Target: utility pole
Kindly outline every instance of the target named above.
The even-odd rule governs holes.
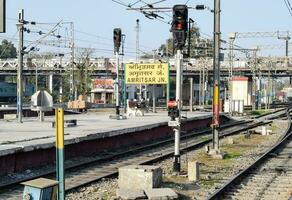
[[[252,74],[253,72],[252,77],[252,98],[253,96],[252,101],[252,109],[253,111],[257,109],[258,106],[257,105],[258,101],[257,103],[257,82],[256,77],[257,61],[257,52],[258,48],[256,46],[253,50],[253,65]]]
[[[62,59],[64,55],[65,54],[58,54],[60,60],[59,71],[59,103],[62,103],[63,101],[63,85],[62,70],[62,65],[63,67],[62,63]]]
[[[289,59],[288,61],[289,57],[288,59],[289,53],[289,40],[292,38],[289,36],[289,32],[287,30],[287,35],[285,36],[280,36],[278,31],[278,39],[280,39],[285,40],[285,44],[286,46],[285,50],[286,62],[286,66],[288,70],[289,64]],[[290,87],[292,84],[292,78],[290,74]]]
[[[259,67],[258,74],[258,92],[257,99],[258,97],[257,103],[258,101],[258,107],[259,111],[261,109],[261,105],[262,101],[261,102],[262,96],[262,86],[261,82],[262,78],[261,71],[261,67]]]
[[[71,34],[70,32],[71,38],[70,44],[71,52],[71,57],[70,74],[70,101],[72,101],[76,99],[76,91],[75,84],[74,69],[74,65],[75,65],[74,61],[75,57],[74,59],[75,54],[74,50],[75,46],[74,41],[74,23],[72,22],[71,21],[70,26]]]
[[[271,97],[272,86],[271,83],[271,73],[272,61],[269,61],[269,65],[268,76],[268,86],[267,97],[268,95],[267,100],[267,109],[270,109]]]
[[[205,84],[206,80],[204,79],[206,78],[205,73],[205,65],[203,65],[202,81],[202,98],[203,106],[205,106],[205,99],[206,101],[205,96]]]
[[[202,100],[202,65],[199,65],[200,69],[199,74],[199,106],[203,105],[201,104]]]
[[[18,23],[17,25],[19,33],[19,39],[18,58],[18,62],[17,81],[17,112],[18,122],[21,123],[22,123],[22,116],[23,98],[23,84],[22,79],[23,77],[22,73],[23,67],[23,53],[24,55],[23,49],[23,45],[24,37],[23,39],[24,33],[24,23],[25,25],[24,16],[24,11],[25,10],[21,9],[18,14]]]
[[[194,95],[193,86],[193,77],[192,77],[189,79],[190,83],[190,103],[189,101],[190,107],[190,112],[193,112],[193,93]]]
[[[153,113],[156,113],[156,86],[154,83],[152,86],[152,97],[153,109]],[[153,50],[153,60],[154,64],[156,60],[155,53],[156,55],[156,50]]]
[[[206,69],[205,74],[206,78],[205,79],[205,88],[204,86],[205,92],[204,96],[205,98],[205,105],[208,105],[208,101],[207,97],[208,95],[208,79],[209,81],[208,76],[209,76],[208,73],[208,69],[207,60],[205,60],[205,63],[204,61]]]
[[[36,64],[35,66],[35,92],[39,91],[38,90],[38,68]]]
[[[229,108],[229,113],[232,114],[233,110],[233,93],[232,95],[233,85],[232,81],[233,73],[234,56],[234,42],[236,37],[236,33],[230,33],[229,36],[230,52],[229,69],[229,83],[228,92]]]
[[[188,35],[188,56],[190,59],[191,55],[191,33],[192,35],[191,24],[195,23],[193,22],[195,21],[191,18],[189,18],[188,26],[189,24],[188,30],[189,28]]]
[[[213,68],[213,122],[212,126],[213,132],[213,148],[210,154],[216,155],[220,154],[219,145],[219,129],[220,125],[219,112],[220,107],[219,107],[220,85],[220,39],[221,35],[220,28],[220,0],[214,0],[214,37]]]
[[[140,61],[139,43],[140,31],[140,25],[139,21],[140,22],[138,18],[136,21],[136,28],[135,26],[136,34],[136,63],[138,64]],[[139,99],[141,102],[142,98],[142,84],[140,84],[139,87]]]

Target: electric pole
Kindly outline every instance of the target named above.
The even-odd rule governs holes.
[[[153,113],[156,113],[156,86],[154,83],[152,86],[152,97],[153,109]],[[156,50],[153,50],[153,61],[155,64],[156,60]]]
[[[136,28],[135,26],[136,34],[136,63],[138,64],[140,61],[139,43],[140,31],[140,22],[138,18],[136,21]],[[141,102],[142,98],[142,84],[140,84],[139,87],[139,99]]]
[[[23,84],[22,80],[23,76],[22,74],[23,66],[23,53],[24,55],[23,49],[23,45],[24,37],[23,39],[24,33],[24,23],[25,25],[24,16],[24,11],[25,10],[21,9],[18,14],[18,23],[17,25],[19,33],[19,39],[18,58],[18,62],[17,81],[17,112],[18,122],[21,123],[22,123],[22,116],[23,98]]]
[[[212,126],[213,132],[213,152],[209,152],[212,154],[216,154],[214,155],[220,154],[219,145],[219,130],[220,124],[219,113],[220,105],[219,107],[220,85],[220,39],[221,35],[220,28],[220,0],[214,0],[214,42],[213,63],[213,122]]]
[[[257,95],[258,97],[257,92],[257,82],[256,78],[257,62],[257,53],[258,49],[256,46],[253,50],[253,65],[252,74],[253,72],[252,77],[252,109],[253,111],[257,109],[258,108]]]
[[[288,70],[289,64],[289,59],[288,61],[289,51],[289,40],[292,38],[289,36],[289,32],[287,30],[287,35],[285,36],[279,36],[279,31],[278,34],[278,39],[286,40],[285,41],[285,46],[286,46],[285,50],[286,62],[286,66]],[[292,84],[292,78],[290,75],[290,87]]]
[[[190,103],[189,101],[190,107],[190,112],[193,112],[193,95],[194,97],[193,93],[194,95],[193,88],[193,77],[192,77],[189,79],[190,83]]]
[[[71,52],[71,57],[70,74],[70,101],[71,101],[75,100],[77,95],[75,85],[74,68],[75,63],[74,62],[74,54],[75,56],[74,50],[75,46],[74,41],[74,24],[72,21],[70,24],[71,34],[70,32],[71,37],[70,46],[71,50],[70,54]]]
[[[232,92],[233,88],[233,84],[232,80],[233,76],[233,72],[234,56],[234,42],[236,37],[236,33],[230,33],[229,36],[230,52],[229,69],[229,82],[228,93],[229,109],[229,113],[232,114],[233,110],[233,96]]]

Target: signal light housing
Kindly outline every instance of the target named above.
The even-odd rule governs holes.
[[[119,28],[115,28],[113,32],[114,49],[115,52],[119,52],[119,50],[121,45],[122,35],[122,30]]]
[[[185,5],[175,5],[173,8],[173,18],[171,32],[173,32],[173,39],[174,47],[178,49],[182,49],[184,47],[188,29],[188,7]]]

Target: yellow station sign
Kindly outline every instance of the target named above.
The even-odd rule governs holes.
[[[148,64],[144,63],[142,64],[126,64],[125,67],[125,76],[126,84],[168,84],[169,74],[169,65],[166,63],[154,63]]]

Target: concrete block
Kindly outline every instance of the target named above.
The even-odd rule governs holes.
[[[198,181],[199,179],[199,163],[196,161],[189,161],[188,164],[188,180],[191,181]]]
[[[262,126],[262,129],[261,134],[263,135],[267,135],[267,130],[265,126]]]
[[[153,200],[173,200],[178,199],[178,194],[171,189],[169,188],[156,188],[152,189],[149,189],[145,190],[146,196],[147,194],[148,199]]]
[[[145,199],[147,198],[147,197],[144,192],[144,190],[140,190],[124,189],[117,189],[116,193],[116,197],[119,199],[128,200]]]
[[[221,152],[221,150],[209,149],[211,150],[207,153],[214,159],[224,159],[224,155],[225,156],[224,152]]]
[[[4,116],[4,120],[13,120],[17,119],[17,115],[15,114],[4,114],[3,118]]]
[[[119,168],[119,188],[122,189],[133,189],[142,190],[160,187],[162,180],[162,171],[160,167],[158,166],[138,165],[131,165]]]

